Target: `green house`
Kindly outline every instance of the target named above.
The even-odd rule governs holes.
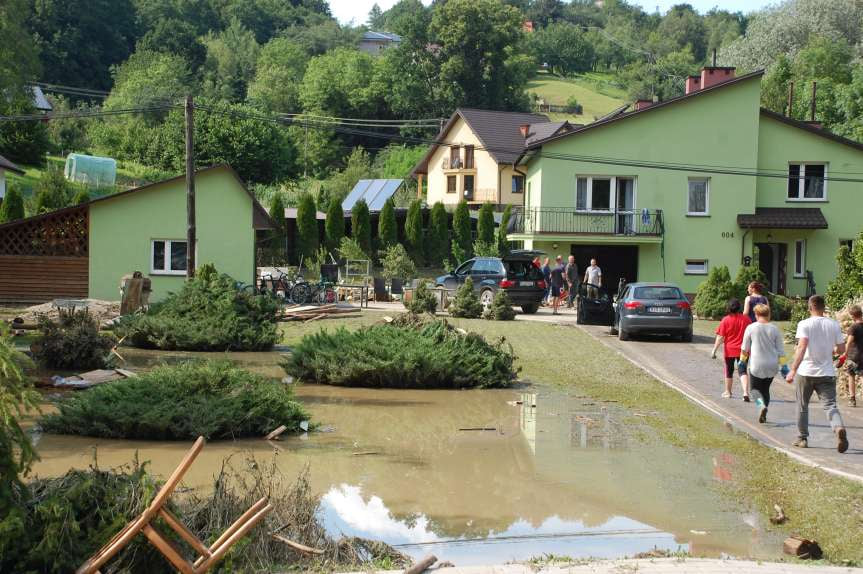
[[[771,291],[796,296],[824,289],[836,273],[835,255],[840,244],[850,243],[863,227],[859,206],[863,175],[863,145],[823,130],[817,122],[798,121],[760,107],[760,72],[735,77],[735,69],[710,67],[687,79],[685,95],[662,102],[639,101],[632,112],[620,111],[566,133],[528,144],[516,163],[527,175],[525,203],[512,220],[508,238],[528,248],[542,249],[550,254],[575,255],[581,270],[595,257],[603,271],[603,283],[614,291],[620,278],[630,281],[674,281],[691,294],[713,266],[727,265],[733,276],[741,265],[756,265],[766,273]]]
[[[187,223],[185,175],[98,198],[84,204],[0,225],[0,302],[39,302],[57,298],[82,297],[110,300],[120,300],[119,284],[122,276],[140,270],[152,283],[152,302],[181,287],[186,275]],[[253,282],[256,269],[255,251],[257,234],[273,227],[273,222],[230,166],[222,165],[196,171],[196,265],[211,263],[218,269],[245,283]]]

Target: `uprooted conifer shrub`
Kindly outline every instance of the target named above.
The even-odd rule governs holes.
[[[513,383],[517,375],[511,346],[502,338],[494,343],[487,342],[481,335],[454,328],[447,321],[429,318],[423,319],[411,314],[411,320],[369,326],[352,332],[342,328],[332,331],[324,330],[304,337],[282,364],[286,372],[304,381],[343,386],[401,388],[481,388],[504,387]]]
[[[512,306],[512,302],[509,296],[505,290],[499,290],[495,296],[491,304],[483,313],[483,318],[490,320],[507,321],[514,320],[516,314]]]
[[[228,439],[249,436],[263,436],[281,425],[286,425],[291,433],[298,431],[302,421],[308,418],[302,406],[295,401],[290,387],[272,379],[240,369],[227,361],[192,361],[175,365],[164,365],[140,376],[104,384],[60,400],[57,413],[47,415],[40,420],[42,427],[46,432],[113,438],[163,440],[184,440],[203,436],[209,439]]]
[[[219,274],[214,266],[207,264],[198,269],[194,278],[184,283],[180,291],[170,294],[162,301],[152,305],[147,313],[130,316],[119,323],[115,329],[118,336],[127,338],[126,342],[137,347],[170,350],[223,351],[254,351],[270,349],[279,339],[277,324],[278,302],[273,296],[254,294],[241,289],[234,279],[225,274]]]
[[[474,290],[474,282],[469,276],[465,281],[458,289],[453,300],[450,304],[448,310],[452,317],[463,318],[479,318],[483,312],[483,306]]]
[[[98,323],[86,309],[65,311],[61,309],[56,321],[46,316],[39,317],[38,326],[39,334],[32,346],[33,356],[36,361],[46,367],[54,369],[74,369],[87,370],[105,367],[111,350],[116,340],[110,335],[100,333]]]

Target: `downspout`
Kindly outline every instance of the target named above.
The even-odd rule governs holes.
[[[502,198],[501,177],[502,171],[505,167],[501,164],[498,164],[497,188],[497,203],[499,207],[502,203]]]
[[[749,233],[752,229],[747,228],[742,237],[741,246],[741,264],[745,266],[745,244],[746,238]]]

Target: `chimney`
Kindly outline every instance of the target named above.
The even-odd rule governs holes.
[[[700,89],[705,89],[732,79],[735,77],[735,67],[718,67],[712,66],[710,67],[704,67],[701,72],[701,76]]]
[[[701,77],[696,75],[694,76],[688,76],[686,80],[685,89],[685,94],[689,94],[698,91],[701,87]]]
[[[653,100],[645,99],[638,99],[635,103],[635,110],[640,111],[649,107],[653,105]]]
[[[530,124],[524,124],[519,127],[519,129],[522,136],[522,137],[527,138],[529,133]]]

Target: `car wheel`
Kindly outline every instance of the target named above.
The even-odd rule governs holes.
[[[618,330],[616,318],[615,321],[614,319],[610,328],[610,334],[613,335],[618,335],[619,331]]]
[[[484,289],[480,295],[480,301],[482,305],[486,308],[490,307],[494,298],[494,292],[490,289]]]
[[[525,304],[521,305],[521,309],[524,314],[533,314],[537,312],[539,304],[535,303]]]
[[[693,331],[691,330],[686,331],[681,337],[681,341],[687,343],[692,342],[693,338]]]
[[[629,341],[631,337],[629,333],[621,328],[619,328],[618,331],[618,336],[619,340],[624,341]]]
[[[580,304],[577,309],[576,316],[576,324],[585,324],[585,314],[582,306]]]

